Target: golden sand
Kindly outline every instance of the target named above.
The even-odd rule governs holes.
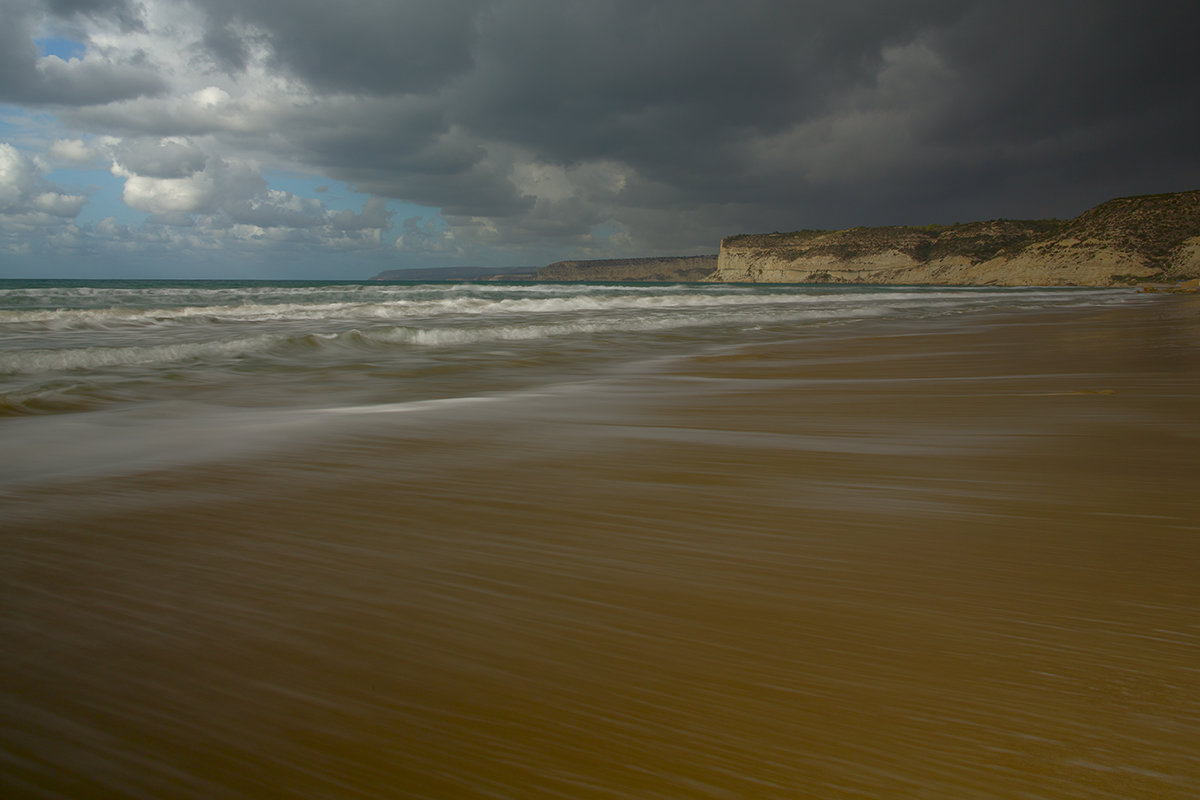
[[[788,344],[673,362],[662,375],[630,377],[624,390],[523,406],[442,425],[376,429],[284,458],[70,486],[6,499],[3,706],[8,785],[75,795],[386,797],[1177,798],[1200,796],[1200,307],[1194,298],[1166,296],[1129,308],[835,329]]]

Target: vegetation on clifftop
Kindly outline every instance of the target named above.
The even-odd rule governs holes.
[[[1191,277],[1196,268],[1188,240],[1200,236],[1200,191],[1117,198],[1095,207],[1072,219],[1011,220],[1003,219],[947,225],[865,227],[837,230],[807,230],[730,236],[722,241],[722,249],[783,263],[800,259],[825,263],[846,263],[882,255],[907,256],[916,266],[962,258],[972,265],[998,259],[1032,258],[1044,260],[1048,254],[1082,263],[1108,252],[1138,266],[1138,273],[1159,273],[1165,278]]]
[[[1200,236],[1200,191],[1134,196],[1114,199],[1088,210],[1069,222],[1062,235],[1084,242],[1091,241],[1100,242],[1117,249],[1139,254],[1151,265],[1165,272],[1169,267],[1168,260],[1173,252],[1187,238]]]
[[[1037,241],[1046,240],[1061,232],[1065,223],[1056,219],[1038,220],[999,220],[945,225],[865,227],[837,230],[804,230],[787,233],[745,234],[728,237],[722,241],[722,247],[752,248],[766,255],[781,256],[801,250],[807,255],[819,255],[844,260],[886,251],[901,252],[922,263],[954,255],[966,257],[974,263],[987,260],[1003,253],[1014,253]]]

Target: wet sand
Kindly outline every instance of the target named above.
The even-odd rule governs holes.
[[[2,780],[6,796],[261,797],[462,797],[1185,798],[1200,795],[1200,311],[1194,297],[1164,297],[1133,307],[826,328],[783,342],[678,359],[538,397],[410,415],[366,415],[310,447],[226,464],[15,491],[0,499],[3,540]]]

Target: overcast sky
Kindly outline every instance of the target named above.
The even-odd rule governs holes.
[[[1166,2],[680,0],[0,0],[0,277],[366,277],[388,267],[542,265],[553,260],[715,252],[721,237],[742,232],[1074,215],[1110,197],[1200,188],[1200,3]]]

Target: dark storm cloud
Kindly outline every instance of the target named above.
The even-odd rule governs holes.
[[[1195,3],[1060,3],[980,4],[953,24],[935,31],[936,47],[972,91],[962,95],[964,119],[970,124],[986,123],[989,136],[1004,141],[1111,120],[1136,118],[1161,104],[1180,100],[1190,105],[1195,101],[1197,69],[1195,34],[1200,17]],[[964,135],[962,126],[948,130],[951,135]]]
[[[1200,62],[1196,60],[1194,34],[1200,27],[1200,5],[1180,2],[1145,3],[1098,2],[1092,3],[1054,3],[978,4],[952,24],[932,30],[931,43],[954,78],[953,102],[923,121],[925,142],[946,158],[934,166],[935,186],[943,187],[946,196],[979,197],[981,213],[1004,214],[1004,208],[1033,213],[1070,213],[1118,194],[1190,189],[1200,186],[1200,158],[1193,135],[1200,120]]]
[[[556,159],[615,157],[637,161],[652,171],[677,163],[690,166],[713,147],[750,132],[771,132],[822,113],[846,89],[871,79],[879,63],[881,46],[904,41],[951,10],[952,3],[912,3],[903,12],[886,3],[873,10],[850,3],[814,4],[779,2],[694,2],[512,3],[481,20],[476,70],[458,98],[457,112],[479,129],[531,145]]]
[[[2,0],[20,11],[0,34],[0,99],[82,104],[87,84],[90,106],[65,118],[90,132],[132,136],[205,137],[207,152],[264,160],[276,156],[292,167],[343,181],[360,192],[438,207],[457,235],[490,246],[589,246],[591,231],[613,226],[629,234],[634,252],[712,251],[721,236],[741,231],[963,220],[999,216],[1069,216],[1116,195],[1200,187],[1200,154],[1193,143],[1200,116],[1200,70],[1193,40],[1200,27],[1200,7],[1193,2],[923,0],[814,2],[775,0],[141,0],[47,0],[45,5]],[[125,29],[142,22],[191,59],[163,97],[135,63],[39,61],[30,37],[39,12],[70,20],[106,19]],[[182,153],[151,149],[139,175],[166,177],[199,168]],[[424,236],[443,247],[445,230]]]
[[[710,224],[819,224],[906,221],[913,215],[1069,213],[1118,193],[1186,188],[1200,182],[1200,165],[1191,142],[1198,118],[1198,73],[1192,38],[1200,20],[1195,4],[1102,2],[812,2],[687,0],[338,3],[204,2],[215,32],[231,24],[251,25],[269,40],[275,61],[319,91],[425,98],[425,135],[405,139],[411,123],[343,129],[336,140],[308,136],[311,154],[335,174],[373,191],[444,206],[449,214],[511,216],[534,208],[503,185],[505,164],[492,163],[479,147],[500,143],[557,165],[611,159],[637,171],[622,199],[627,207],[695,214]]]
[[[205,0],[195,4],[207,13],[210,27],[205,39],[216,44],[230,64],[237,61],[237,46],[231,48],[230,29],[248,26],[264,32],[273,50],[276,63],[320,90],[390,94],[434,90],[470,67],[475,14],[487,3],[468,0],[429,0],[338,2],[319,0]]]
[[[137,4],[131,0],[45,0],[45,8],[53,15],[65,18],[80,16],[98,17],[115,21],[127,29],[143,29],[140,10]]]
[[[123,63],[97,57],[66,61],[54,56],[42,58],[34,41],[36,26],[48,15],[61,18],[65,23],[78,16],[101,17],[129,30],[137,29],[141,24],[135,8],[117,0],[53,0],[44,5],[18,0],[0,0],[3,23],[0,27],[0,102],[35,105],[92,105],[161,92],[166,84],[151,69],[134,63],[135,58]]]
[[[249,55],[246,41],[230,25],[210,24],[203,35],[201,49],[211,62],[221,70],[232,73],[244,71],[248,65]]]

